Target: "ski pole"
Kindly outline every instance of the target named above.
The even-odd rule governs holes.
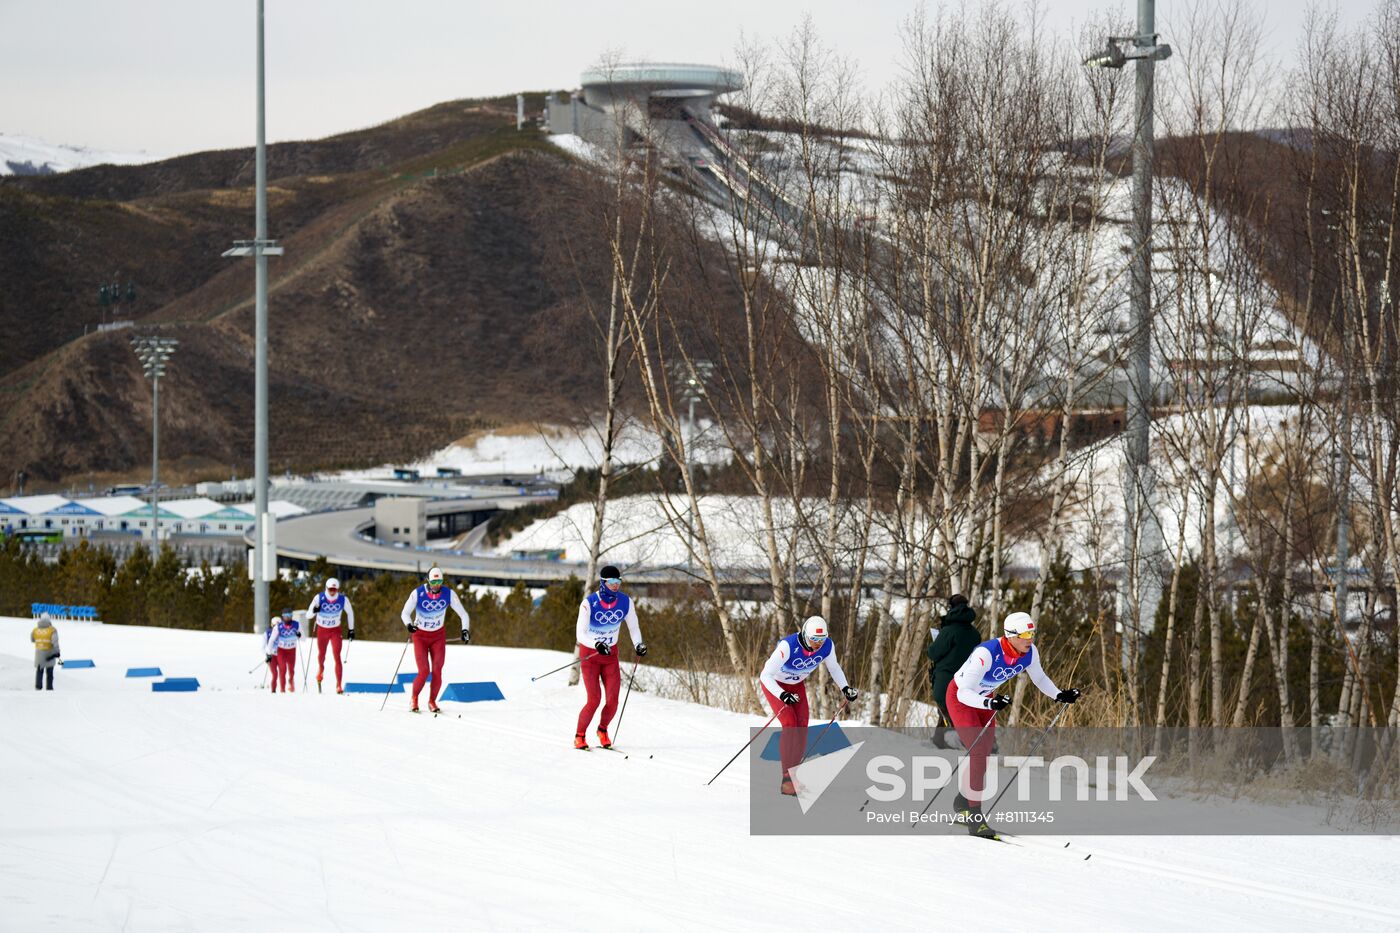
[[[1025,757],[1033,756],[1058,721],[1063,712],[1068,708],[1069,704],[1061,704],[1061,708],[1033,744]],[[1009,779],[1001,790],[986,809],[987,815],[994,810],[998,802],[1012,784]]]
[[[310,657],[312,653],[309,642],[308,641],[306,656],[306,661],[304,666],[303,685],[303,692],[306,692],[308,685],[308,677],[309,673]],[[298,643],[300,646],[300,638]]]
[[[247,672],[249,676],[256,671],[260,667],[264,669],[264,674],[266,671],[266,662],[265,660],[254,667]]]
[[[804,755],[802,761],[804,762],[809,758],[816,756],[816,752],[827,732],[835,722],[840,715],[847,710],[849,703],[843,699],[842,703],[836,714],[834,714],[831,720],[822,729],[817,740],[813,743],[811,751]]]
[[[531,678],[532,682],[536,681],[557,672],[577,665],[581,662],[581,658],[576,658],[569,663],[545,673]]]
[[[964,755],[960,756],[953,772],[953,783],[957,782],[957,775],[963,760],[970,756],[982,737],[995,721],[997,711],[993,711],[992,715],[979,732],[973,742],[967,748]],[[937,789],[925,806],[921,814],[926,814],[928,810],[941,794],[941,791],[948,785],[944,784]]]
[[[634,659],[634,665],[629,677],[627,689],[624,695],[623,703],[613,730],[612,734],[613,738],[620,729],[620,724],[627,704],[627,700],[630,696],[632,685],[640,658]]]
[[[393,686],[397,681],[398,673],[406,653],[408,645],[413,641],[411,632],[405,644],[400,660],[396,666],[393,676],[386,689],[384,699],[381,704],[381,711],[383,710]]]
[[[779,712],[775,711],[768,721],[745,744],[706,784],[707,787],[716,779],[746,750],[752,745],[755,739],[765,731],[778,716]]]

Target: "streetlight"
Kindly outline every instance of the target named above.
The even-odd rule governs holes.
[[[271,575],[266,565],[270,550],[272,529],[267,510],[268,488],[268,400],[267,365],[267,255],[283,255],[283,248],[267,236],[264,50],[264,1],[256,0],[256,136],[255,161],[255,240],[235,241],[233,248],[224,252],[223,257],[253,256],[255,260],[255,548],[253,573],[254,589],[254,632],[268,620],[268,579]]]
[[[165,375],[165,365],[173,354],[178,344],[177,340],[166,338],[136,336],[130,342],[143,367],[143,372],[153,383],[153,436],[151,497],[153,550],[159,547],[158,516],[158,410],[160,377]]]
[[[1154,560],[1160,548],[1154,543],[1150,549],[1143,546],[1145,535],[1152,533],[1151,522],[1144,523],[1144,517],[1151,507],[1152,482],[1149,458],[1149,423],[1152,398],[1151,359],[1152,310],[1151,301],[1152,166],[1154,137],[1153,106],[1155,63],[1171,57],[1171,46],[1158,43],[1155,28],[1155,0],[1138,0],[1137,36],[1109,37],[1103,50],[1084,60],[1085,66],[1121,69],[1130,61],[1135,63],[1136,91],[1136,132],[1133,145],[1133,253],[1131,265],[1130,302],[1134,318],[1125,409],[1126,465],[1124,541],[1125,575],[1120,630],[1131,606],[1134,640],[1143,629],[1144,614],[1149,629],[1154,621],[1160,586],[1154,573],[1143,588],[1143,551],[1151,550]],[[1129,638],[1123,640],[1123,661],[1127,664]]]

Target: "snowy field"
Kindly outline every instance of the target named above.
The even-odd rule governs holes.
[[[28,619],[0,622],[0,930],[764,930],[786,925],[773,898],[812,898],[798,911],[805,925],[828,930],[931,930],[987,923],[997,902],[1012,897],[1041,930],[1400,930],[1400,844],[1391,838],[1075,838],[1074,848],[1095,857],[1068,856],[1053,839],[1020,849],[962,836],[751,838],[747,772],[741,761],[710,787],[704,784],[762,720],[634,693],[616,738],[625,755],[569,748],[582,690],[566,686],[564,673],[531,685],[529,677],[565,661],[563,653],[450,645],[447,681],[496,680],[505,702],[445,705],[444,717],[410,716],[405,695],[394,694],[382,713],[378,696],[272,695],[262,689],[255,636],[59,623],[65,659],[91,658],[94,670],[58,669],[55,693],[33,691]],[[360,642],[350,645],[347,679],[384,682],[400,656],[401,644]],[[127,666],[154,666],[202,681],[197,694],[154,694],[147,681],[124,678]]]

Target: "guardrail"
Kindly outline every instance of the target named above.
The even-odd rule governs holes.
[[[32,603],[31,608],[32,617],[37,619],[46,612],[51,618],[63,621],[84,621],[99,622],[96,607],[60,604]]]

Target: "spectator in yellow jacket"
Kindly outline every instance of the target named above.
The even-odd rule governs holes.
[[[35,646],[35,665],[36,669],[35,690],[41,689],[45,671],[47,671],[47,689],[52,691],[55,662],[60,658],[59,636],[47,613],[43,613],[36,628],[31,631],[31,641]]]

